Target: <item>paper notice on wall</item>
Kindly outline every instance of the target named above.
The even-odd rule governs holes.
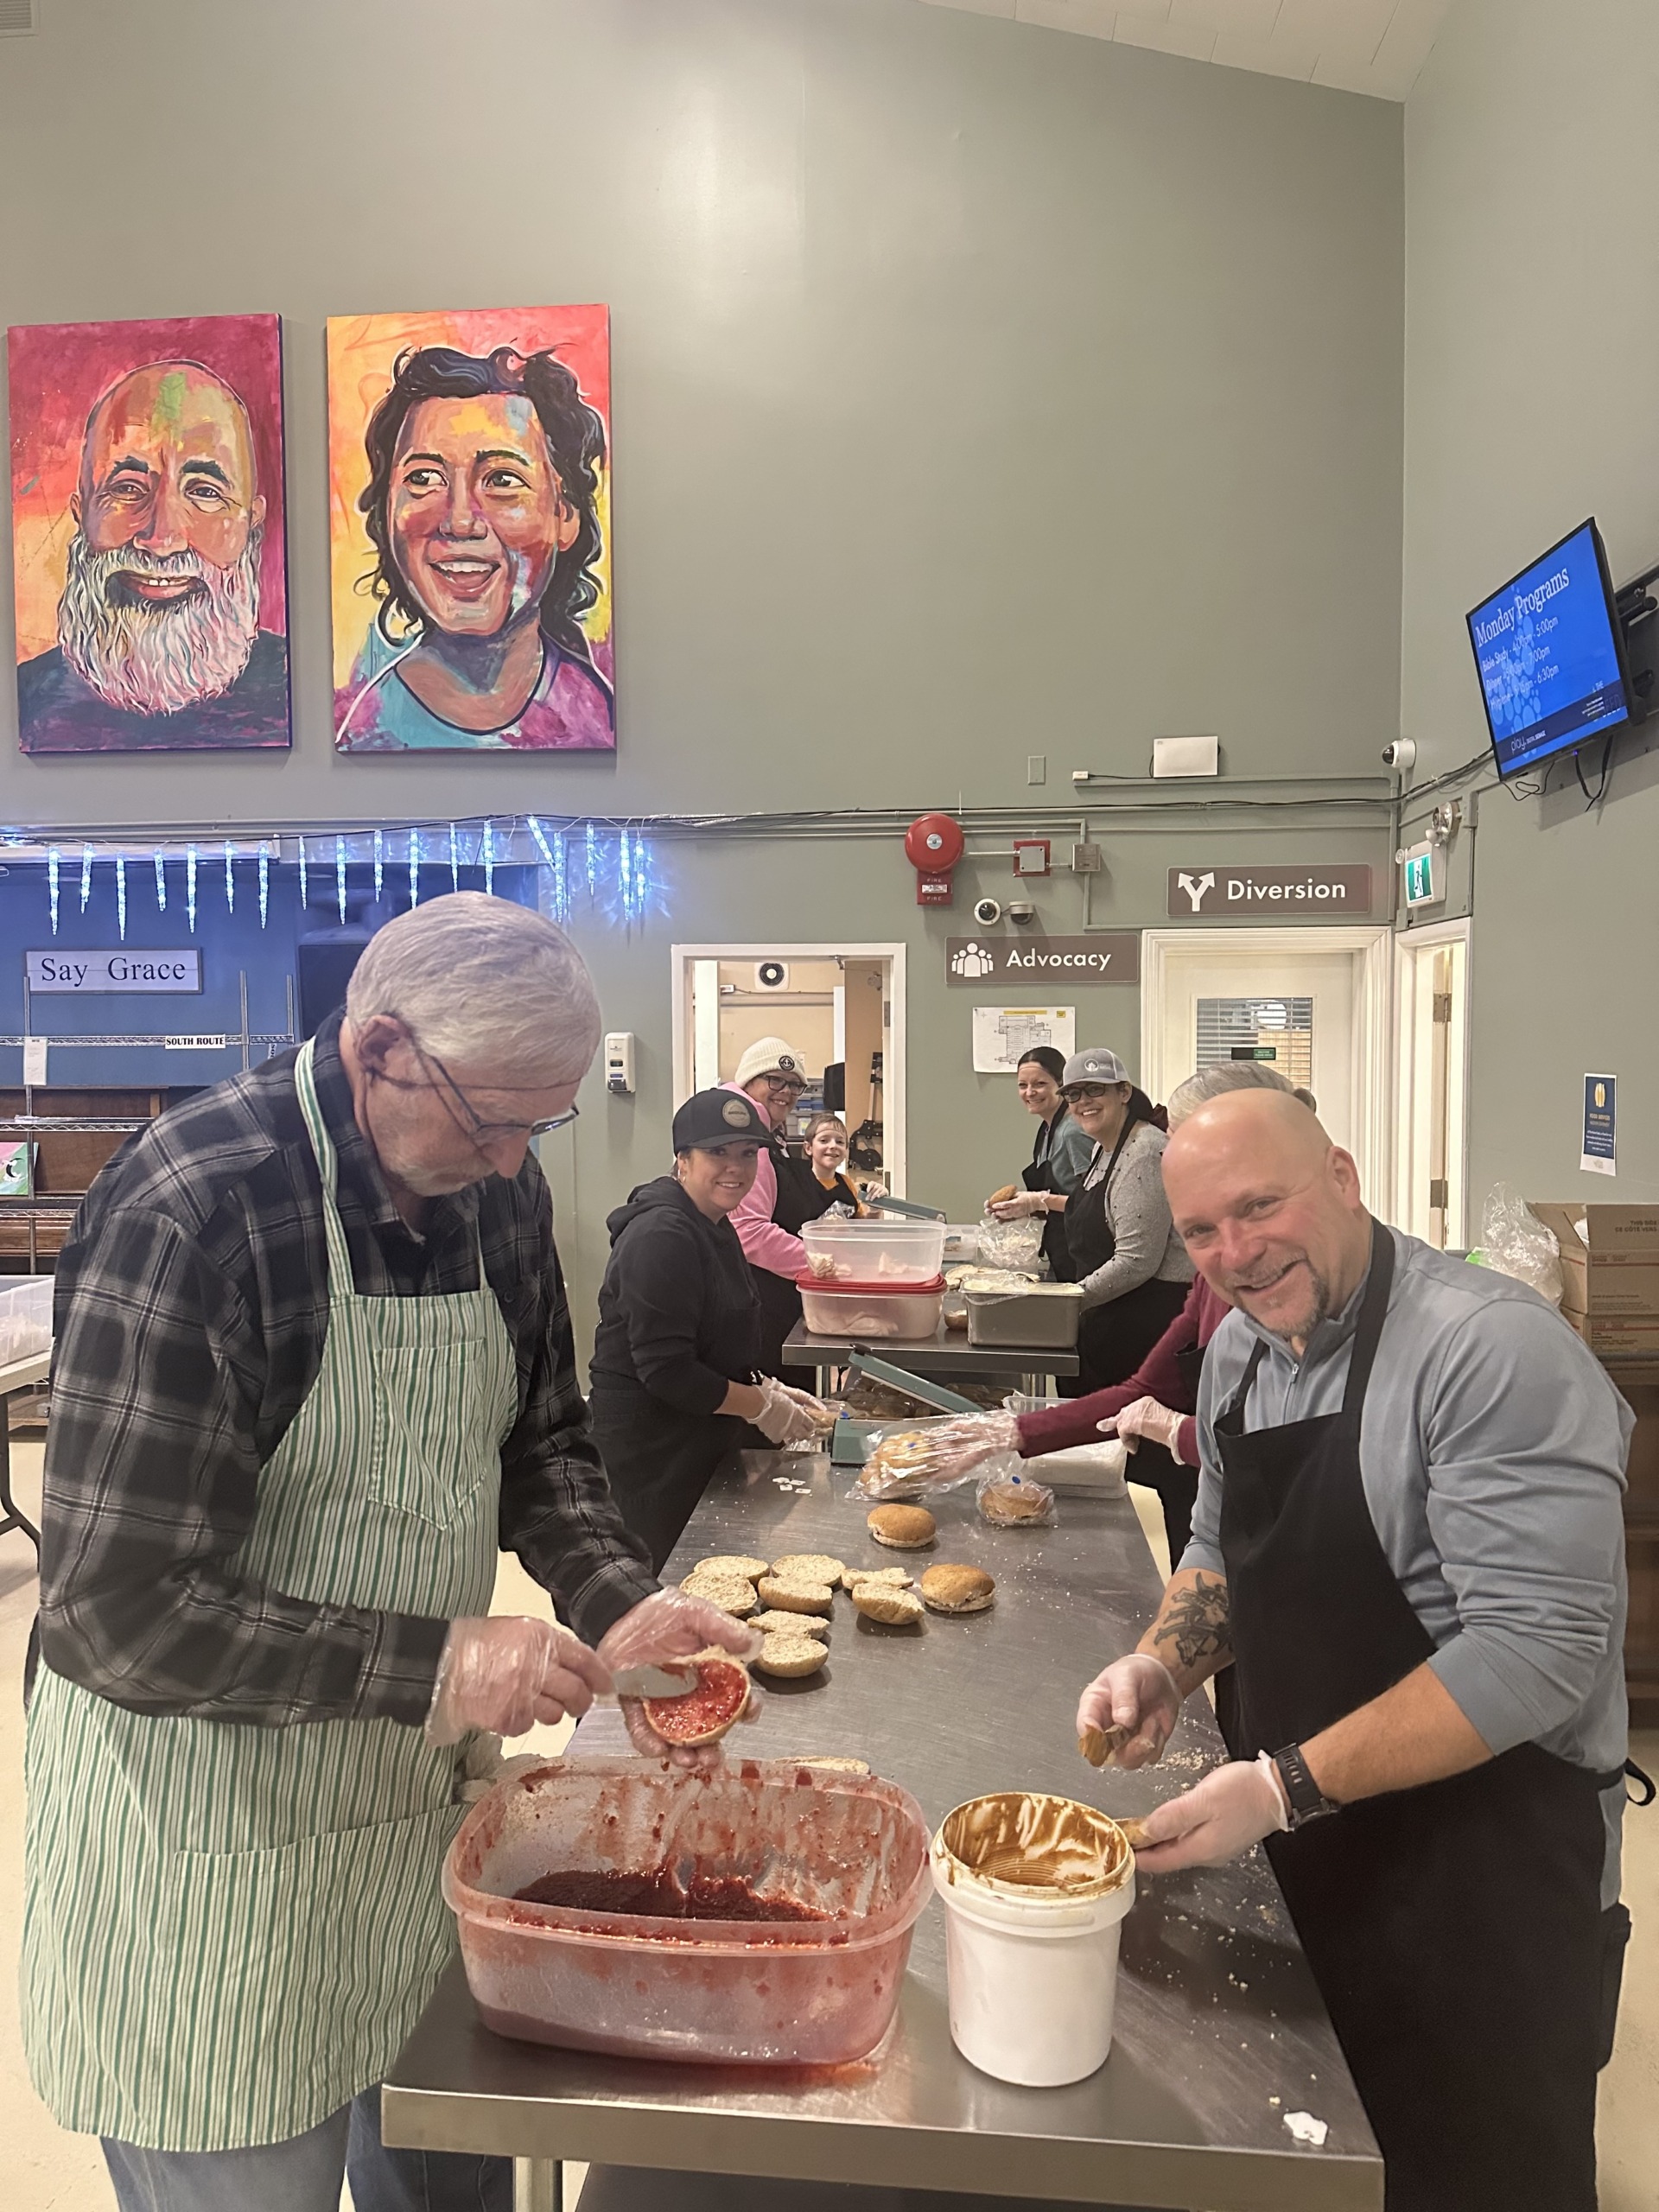
[[[976,1072],[1014,1073],[1020,1057],[1039,1046],[1050,1046],[1066,1057],[1075,1050],[1075,1007],[1009,1007],[976,1004],[972,1010],[973,1068]]]
[[[25,1087],[44,1086],[47,1082],[47,1062],[48,1039],[37,1037],[25,1037],[22,1048],[22,1081]]]
[[[1607,1073],[1584,1077],[1584,1102],[1580,1171],[1611,1176],[1616,1175],[1616,1077]]]

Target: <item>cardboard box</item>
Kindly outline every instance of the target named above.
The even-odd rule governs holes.
[[[1560,1248],[1563,1283],[1563,1310],[1570,1314],[1659,1319],[1659,1207],[1529,1201],[1533,1211],[1555,1235]],[[1585,1225],[1582,1236],[1577,1224],[1581,1219]]]
[[[1563,1318],[1577,1332],[1597,1357],[1611,1366],[1622,1361],[1659,1363],[1659,1317],[1644,1319],[1564,1312]]]

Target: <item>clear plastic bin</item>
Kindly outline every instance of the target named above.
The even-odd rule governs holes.
[[[48,1276],[0,1277],[0,1368],[49,1351],[52,1339],[52,1309],[54,1278]]]
[[[966,1294],[969,1343],[975,1346],[1040,1349],[1072,1349],[1077,1342],[1083,1293],[1077,1284],[1033,1284],[1027,1291],[1005,1294],[969,1290]]]
[[[798,1278],[805,1327],[813,1333],[830,1337],[918,1339],[933,1335],[939,1325],[945,1294],[944,1276],[938,1274],[931,1281],[895,1286],[890,1283],[840,1283],[831,1286],[806,1276]]]
[[[946,1229],[944,1223],[890,1219],[869,1220],[825,1217],[806,1224],[800,1231],[815,1280],[859,1284],[931,1283],[942,1268]]]
[[[915,1923],[929,1896],[929,1834],[918,1805],[895,1783],[779,1762],[733,1762],[705,1778],[631,1759],[555,1763],[498,1785],[467,1816],[444,1864],[442,1893],[457,1916],[465,1973],[483,2019],[499,2033],[534,2042],[619,2055],[713,2063],[833,2065],[864,2057],[885,2035],[898,2001]],[[836,1916],[825,1922],[700,1921],[591,1913],[516,1901],[513,1893],[556,1868],[650,1872],[673,1865],[710,1877],[741,1876],[762,1898],[773,1894]]]

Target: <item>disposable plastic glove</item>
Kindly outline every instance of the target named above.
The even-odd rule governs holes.
[[[806,1411],[813,1424],[815,1433],[825,1431],[835,1423],[836,1414],[822,1399],[811,1393],[779,1382],[778,1389],[785,1397]]]
[[[1079,1738],[1090,1730],[1127,1729],[1132,1732],[1116,1754],[1116,1764],[1128,1770],[1156,1762],[1178,1722],[1182,1698],[1173,1677],[1161,1662],[1147,1654],[1130,1653],[1106,1668],[1084,1691],[1077,1711],[1076,1727]]]
[[[819,1425],[810,1412],[772,1376],[766,1376],[760,1383],[763,1403],[753,1423],[771,1443],[780,1446],[790,1442],[810,1439],[819,1433]]]
[[[601,1640],[596,1655],[611,1673],[646,1665],[671,1665],[714,1647],[747,1662],[760,1652],[762,1635],[707,1602],[677,1589],[655,1592],[621,1617]],[[706,1769],[720,1763],[721,1745],[668,1745],[652,1727],[640,1700],[621,1700],[623,1721],[635,1749],[647,1758],[667,1759],[687,1769]],[[759,1698],[752,1686],[746,1721],[758,1717]]]
[[[1141,1437],[1164,1446],[1179,1465],[1183,1465],[1176,1443],[1185,1415],[1169,1409],[1152,1396],[1143,1396],[1125,1406],[1117,1415],[1101,1421],[1097,1426],[1102,1435],[1116,1434],[1134,1452]]]
[[[932,1425],[926,1433],[935,1479],[946,1484],[960,1480],[974,1468],[997,1453],[1018,1452],[1019,1438],[1017,1419],[1013,1414],[999,1409],[979,1414],[952,1416]]]
[[[1008,1198],[993,1201],[988,1209],[997,1220],[1007,1222],[1042,1215],[1048,1211],[1047,1194],[1040,1192],[1020,1192]]]
[[[425,1724],[425,1737],[435,1745],[455,1744],[469,1730],[480,1729],[505,1738],[518,1736],[536,1722],[552,1723],[586,1713],[596,1694],[607,1694],[611,1688],[609,1674],[594,1652],[563,1626],[525,1617],[465,1618],[452,1622],[441,1655],[435,1690]]]
[[[1232,1761],[1211,1771],[1190,1791],[1156,1808],[1141,1823],[1142,1843],[1137,1848],[1136,1870],[1161,1873],[1194,1866],[1218,1866],[1232,1860],[1266,1836],[1288,1829],[1287,1811],[1270,1757],[1264,1752],[1255,1761]]]

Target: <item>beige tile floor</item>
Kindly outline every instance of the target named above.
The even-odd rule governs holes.
[[[14,1997],[21,1903],[22,1728],[18,1689],[35,1588],[31,1553],[25,1539],[15,1534],[0,1541],[0,2144],[4,2145],[9,2178],[3,2193],[8,2212],[112,2212],[113,2200],[95,2142],[60,2130],[35,2098],[23,2069]],[[1637,1927],[1627,1964],[1618,2048],[1602,2082],[1600,2100],[1601,2212],[1652,2212],[1659,2170],[1659,1805],[1646,1814],[1632,1813],[1626,1827],[1625,1892]],[[512,1561],[504,1561],[496,1594],[496,1611],[527,1611],[545,1608],[545,1600]],[[24,1510],[32,1512],[39,1493],[40,1449],[26,1443],[13,1448],[15,1488]],[[1166,1564],[1154,1500],[1139,1491],[1134,1493],[1155,1554]],[[1651,1770],[1659,1770],[1659,1732],[1639,1739],[1634,1755]],[[537,1732],[523,1747],[550,1750],[557,1739],[549,1732]],[[567,2202],[573,2204],[582,2170],[572,2168]]]

